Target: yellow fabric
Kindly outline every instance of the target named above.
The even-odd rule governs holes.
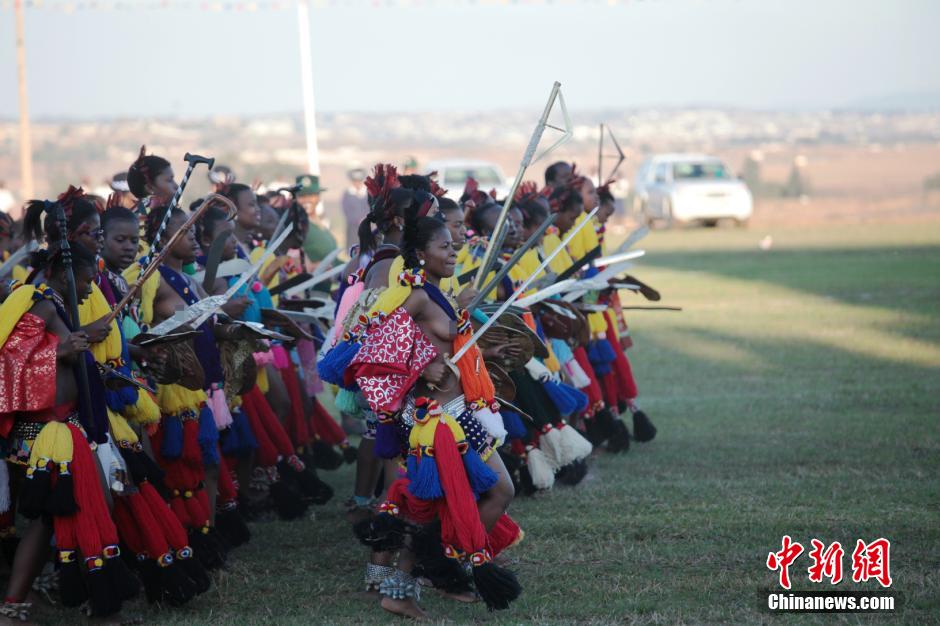
[[[29,311],[33,305],[33,295],[37,289],[32,285],[20,285],[12,291],[6,299],[0,306],[0,348],[5,344],[16,325],[25,313]]]
[[[567,250],[562,250],[549,262],[549,267],[554,274],[560,274],[573,265],[573,262]],[[561,239],[556,231],[555,233],[551,227],[543,239],[543,254],[545,258],[561,245]]]
[[[79,305],[79,315],[80,325],[84,326],[96,321],[107,315],[112,311],[104,295],[96,284],[92,283],[91,288],[91,293],[85,301]],[[122,358],[122,349],[121,334],[116,320],[111,322],[109,335],[103,341],[91,345],[90,351],[98,363],[104,363]]]
[[[160,276],[159,272],[154,272],[143,285],[138,295],[140,302],[140,310],[141,322],[150,325],[153,321],[153,307],[155,298],[160,282]],[[141,273],[141,268],[139,262],[135,262],[125,269],[122,275],[129,285],[134,285]]]
[[[262,393],[266,394],[270,389],[270,381],[269,381],[266,368],[260,366],[257,370],[257,379],[256,383]]]
[[[410,284],[402,285],[399,276],[404,270],[404,258],[400,255],[395,257],[390,267],[388,275],[388,286],[379,296],[375,303],[369,310],[367,315],[370,319],[380,314],[387,315],[402,305],[411,293],[412,289]]]
[[[185,410],[191,410],[196,409],[208,400],[204,391],[200,390],[191,390],[176,384],[170,384],[168,385],[159,385],[157,391],[157,403],[164,414],[173,415]]]
[[[551,341],[545,341],[544,344],[548,352],[548,356],[543,361],[543,363],[551,372],[556,373],[560,371],[561,365],[554,353],[551,345]]]
[[[606,337],[607,323],[604,314],[600,312],[592,312],[587,314],[591,335],[598,339]]]
[[[580,229],[568,244],[567,249],[572,259],[577,260],[581,259],[588,253],[599,245],[596,231],[593,223],[591,223],[580,228]],[[582,213],[571,228],[577,228],[586,221],[588,220],[588,214]]]
[[[251,251],[249,255],[249,259],[252,265],[258,262],[266,251],[266,246],[258,246]],[[264,285],[270,289],[280,284],[280,271],[274,273],[270,280]],[[259,271],[259,275],[264,275],[265,272],[274,261],[279,258],[275,255],[271,255],[265,262]],[[279,295],[272,295],[272,301],[276,309],[279,304]]]

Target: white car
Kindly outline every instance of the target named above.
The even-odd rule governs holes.
[[[496,189],[497,197],[503,199],[509,192],[509,186],[499,166],[491,162],[479,160],[457,159],[430,161],[424,168],[426,174],[437,172],[437,183],[449,191],[448,196],[455,200],[459,199],[463,192],[467,179],[472,176],[479,184],[479,189],[487,193],[492,189]]]
[[[699,221],[708,226],[713,226],[723,219],[729,219],[740,225],[745,225],[753,213],[753,197],[745,183],[735,177],[718,157],[695,154],[664,154],[650,157],[643,162],[637,172],[634,189],[634,207],[641,219],[650,224],[661,222],[669,226],[675,223]]]

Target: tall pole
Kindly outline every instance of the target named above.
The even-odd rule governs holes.
[[[21,199],[25,201],[34,197],[34,190],[32,164],[31,132],[29,119],[26,74],[25,39],[25,31],[23,5],[23,0],[14,0],[16,27],[16,39],[19,105],[20,137],[19,145],[20,151]]]
[[[297,13],[298,19],[301,74],[308,167],[308,173],[319,176],[320,172],[316,127],[312,59],[310,43],[310,27],[309,4],[308,0],[297,0]]]

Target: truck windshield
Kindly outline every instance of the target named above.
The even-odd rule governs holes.
[[[673,176],[675,180],[684,179],[729,179],[731,176],[724,164],[719,161],[706,161],[704,162],[697,162],[675,163],[673,171]]]

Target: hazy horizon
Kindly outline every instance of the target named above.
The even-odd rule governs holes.
[[[466,112],[541,108],[553,80],[561,81],[571,111],[656,108],[719,108],[763,111],[940,109],[940,73],[931,71],[930,61],[940,56],[940,39],[933,34],[940,15],[940,3],[918,0],[893,2],[836,0],[747,3],[739,0],[683,0],[634,2],[612,6],[592,1],[538,6],[511,4],[373,8],[367,1],[311,9],[312,52],[318,113]],[[31,115],[36,121],[133,119],[138,118],[198,119],[213,116],[295,115],[301,110],[296,9],[215,12],[172,7],[165,9],[62,12],[48,9],[26,8],[27,65]],[[11,97],[0,100],[0,120],[17,118],[15,47],[6,44],[0,52],[0,83]],[[13,43],[13,10],[0,9],[0,40]]]

